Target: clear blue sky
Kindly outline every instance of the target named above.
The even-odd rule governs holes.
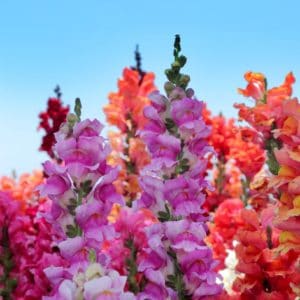
[[[47,157],[37,151],[42,133],[36,131],[38,121],[37,114],[45,108],[47,97],[53,95],[52,91],[57,82],[62,87],[64,103],[72,104],[75,97],[79,96],[83,103],[84,117],[97,117],[104,121],[102,107],[107,101],[107,93],[116,89],[116,82],[124,66],[133,65],[133,51],[137,42],[142,52],[144,69],[157,73],[157,85],[161,88],[165,80],[163,72],[171,61],[173,38],[176,33],[181,33],[183,53],[189,58],[185,71],[191,75],[191,85],[196,91],[198,97],[207,101],[211,109],[216,113],[222,110],[227,116],[236,116],[232,104],[241,100],[236,91],[237,87],[244,86],[243,75],[246,70],[262,71],[268,76],[270,85],[278,85],[288,71],[293,70],[296,76],[300,79],[300,42],[299,1],[263,1],[259,0],[249,1],[176,1],[129,1],[104,0],[92,1],[58,0],[17,1],[0,1],[0,136],[1,140],[0,157],[0,174],[9,174],[13,168],[19,173],[37,168]],[[300,91],[298,81],[295,88],[296,96]]]

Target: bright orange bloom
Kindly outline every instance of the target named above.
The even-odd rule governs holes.
[[[242,299],[268,299],[295,299],[295,294],[293,291],[291,283],[298,284],[300,276],[295,274],[295,255],[291,253],[278,255],[274,253],[273,248],[278,247],[278,230],[269,231],[268,229],[274,217],[274,207],[269,207],[259,216],[255,211],[246,209],[241,212],[241,216],[245,224],[240,227],[237,234],[238,243],[235,250],[238,258],[238,263],[236,270],[243,275],[237,278],[233,285],[233,290],[239,293]]]
[[[142,73],[125,67],[123,71],[123,78],[119,79],[118,84],[119,92],[109,93],[109,104],[104,107],[104,111],[106,115],[108,123],[117,127],[120,131],[109,134],[109,139],[113,150],[108,159],[109,164],[113,166],[117,166],[121,167],[119,177],[115,183],[118,192],[124,195],[127,200],[131,201],[135,199],[140,190],[138,182],[138,176],[139,172],[145,165],[149,163],[149,156],[144,144],[137,136],[137,131],[143,128],[145,121],[143,113],[144,108],[149,102],[148,95],[156,89],[154,85],[154,73]]]
[[[295,81],[295,79],[292,73],[288,73],[282,85],[268,90],[267,91],[266,80],[263,74],[257,73],[247,72],[244,77],[248,82],[246,89],[238,89],[239,93],[247,97],[252,97],[255,101],[255,106],[251,108],[243,104],[236,104],[235,107],[239,109],[239,118],[246,121],[251,125],[267,137],[269,137],[272,126],[278,115],[281,115],[283,107],[282,102],[291,98],[292,92],[292,86]]]
[[[30,203],[32,204],[38,201],[38,193],[35,188],[42,183],[43,179],[43,173],[40,171],[35,171],[31,174],[27,173],[22,174],[18,179],[14,179],[10,177],[6,176],[0,177],[0,190],[5,191],[11,193],[13,199],[21,202],[23,208]]]
[[[214,218],[214,222],[209,225],[210,233],[207,239],[207,241],[211,246],[213,250],[214,256],[220,262],[217,269],[223,269],[225,266],[224,262],[227,255],[226,249],[233,249],[233,240],[238,229],[243,223],[243,220],[241,219],[240,212],[244,207],[243,202],[239,199],[227,199],[220,204],[215,213]]]
[[[143,128],[145,121],[143,114],[143,109],[149,102],[147,96],[155,90],[154,81],[154,73],[146,73],[141,80],[139,72],[128,68],[123,69],[123,78],[118,80],[118,92],[109,94],[109,104],[104,107],[104,111],[106,115],[108,123],[117,127],[124,133],[128,130],[130,130],[134,127],[139,128]],[[129,118],[131,122],[128,122]]]
[[[300,296],[300,289],[298,288],[300,280],[299,269],[297,270],[300,260],[300,163],[300,105],[298,99],[292,99],[292,86],[295,81],[293,74],[289,73],[286,77],[284,83],[280,86],[267,90],[266,86],[263,86],[262,80],[267,81],[260,76],[257,78],[249,75],[246,79],[249,83],[246,90],[239,90],[243,95],[254,98],[256,102],[254,108],[249,108],[243,104],[237,105],[240,117],[251,124],[265,140],[265,145],[269,159],[268,163],[270,171],[276,175],[269,180],[256,184],[256,187],[261,188],[261,195],[266,194],[262,198],[266,199],[267,191],[272,187],[275,196],[280,198],[277,207],[274,211],[276,214],[272,221],[273,230],[279,234],[279,238],[274,245],[274,251],[268,250],[258,249],[257,252],[259,259],[264,258],[260,263],[260,269],[252,269],[252,273],[251,287],[254,287],[254,276],[258,276],[255,271],[261,272],[262,265],[264,265],[263,271],[269,270],[269,266],[272,266],[272,273],[266,273],[269,287],[263,284],[264,288],[272,291],[277,290],[277,294],[272,295],[273,299],[290,299],[292,290],[296,295]],[[259,97],[249,88],[249,84],[256,86],[260,85],[260,90],[261,94]],[[258,240],[249,244],[249,248],[259,244]],[[278,291],[281,287],[286,293],[281,292],[281,298],[278,298]],[[257,199],[254,202],[256,206],[261,204]],[[259,295],[258,290],[254,290],[255,295]],[[272,276],[280,277],[275,280]],[[252,232],[259,232],[258,228]],[[237,286],[243,281],[237,282]],[[265,295],[265,299],[271,299]],[[244,231],[243,235],[245,238],[246,234]],[[255,215],[250,218],[254,219]]]
[[[237,126],[234,119],[227,119],[222,115],[211,117],[210,112],[206,109],[204,114],[206,123],[211,125],[212,130],[209,138],[209,142],[214,148],[217,155],[217,161],[214,165],[213,172],[213,185],[216,189],[212,192],[209,191],[205,207],[209,210],[213,210],[220,203],[226,199],[231,198],[241,197],[243,192],[242,189],[242,179],[250,181],[253,177],[262,167],[265,162],[265,158],[264,151],[260,145],[260,142],[257,133],[251,128]]]
[[[230,150],[228,156],[235,160],[236,164],[240,169],[245,176],[250,179],[260,170],[265,162],[265,158],[264,151],[258,143],[257,143],[255,134],[248,128],[239,128],[235,138],[232,138],[229,142],[230,146]],[[243,136],[245,132],[245,137]]]
[[[250,72],[245,73],[244,77],[248,84],[246,88],[247,89],[238,89],[239,93],[246,97],[251,97],[255,99],[256,100],[260,100],[263,98],[265,91],[266,88],[265,79],[264,75],[260,73],[256,73],[252,72],[248,71]]]

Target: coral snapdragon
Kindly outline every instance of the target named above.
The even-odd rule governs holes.
[[[140,171],[145,165],[149,163],[149,157],[144,144],[141,139],[137,136],[137,131],[143,128],[146,120],[143,114],[144,107],[149,104],[148,95],[155,90],[154,81],[154,74],[150,72],[144,72],[141,68],[141,58],[137,49],[136,51],[136,59],[137,65],[133,68],[125,68],[123,71],[123,77],[118,82],[118,92],[109,94],[109,104],[104,107],[104,111],[109,124],[118,127],[118,132],[109,132],[109,137],[111,144],[113,150],[109,156],[109,163],[113,166],[121,166],[122,168],[119,174],[118,179],[115,184],[119,193],[123,194],[129,207],[140,191],[138,180],[138,176]]]

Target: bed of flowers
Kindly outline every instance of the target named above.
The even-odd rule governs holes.
[[[245,97],[245,103],[236,104],[238,119],[212,114],[207,104],[196,97],[196,92],[189,86],[190,76],[181,72],[188,59],[181,53],[180,37],[176,34],[171,65],[165,72],[167,80],[161,93],[154,84],[155,74],[142,70],[140,53],[136,51],[136,66],[124,68],[116,92],[110,93],[104,111],[108,125],[112,128],[107,137],[102,134],[103,126],[97,119],[82,119],[81,112],[83,108],[79,97],[75,101],[74,109],[64,105],[59,87],[55,89],[56,96],[48,100],[47,109],[39,115],[40,122],[38,128],[44,132],[40,149],[48,154],[49,158],[39,170],[27,174],[0,177],[0,299],[91,300],[186,300],[208,299],[275,300],[300,299],[300,102],[291,94],[295,79],[292,73],[287,74],[282,85],[270,89],[264,74],[251,72],[245,74],[246,86],[237,90]]]

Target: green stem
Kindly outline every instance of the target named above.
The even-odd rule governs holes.
[[[242,192],[241,199],[243,202],[245,207],[247,206],[249,197],[249,189],[250,181],[247,177],[246,179],[242,179]]]
[[[3,267],[3,274],[0,278],[0,283],[4,287],[0,288],[0,296],[2,296],[3,300],[12,300],[11,295],[13,291],[16,287],[17,286],[17,282],[15,278],[10,278],[10,273],[14,266],[12,255],[9,245],[9,241],[8,226],[4,225],[2,229],[2,238],[1,245],[3,249],[3,253],[0,257],[0,263]]]
[[[223,156],[219,159],[219,160],[217,164],[218,173],[217,177],[215,181],[215,185],[218,193],[220,196],[223,192],[224,185],[225,173],[225,160]]]
[[[132,174],[136,174],[137,176],[137,171],[135,163],[131,160],[129,153],[129,151],[130,139],[135,137],[136,135],[136,127],[132,119],[132,117],[130,113],[126,116],[127,123],[128,122],[130,122],[131,126],[131,128],[127,128],[129,127],[127,126],[125,142],[126,144],[124,151],[125,159],[123,160],[125,164],[127,173],[128,175]],[[125,197],[127,197],[128,198],[126,202],[127,206],[131,207],[132,203],[135,199],[134,195],[130,195],[129,191],[124,191],[126,192]]]
[[[128,258],[126,258],[126,264],[128,273],[127,277],[128,287],[129,285],[129,290],[135,294],[137,294],[140,290],[140,288],[136,280],[136,276],[138,272],[136,263],[137,255],[137,250],[134,244],[134,242],[132,238],[130,238],[125,242],[125,246],[130,250],[130,254]]]
[[[174,268],[174,275],[168,275],[166,285],[176,291],[179,300],[187,300],[191,299],[191,296],[187,294],[187,292],[183,278],[183,273],[179,264],[176,253],[175,253],[171,247],[170,247],[167,253],[168,253],[169,257],[172,259]]]

